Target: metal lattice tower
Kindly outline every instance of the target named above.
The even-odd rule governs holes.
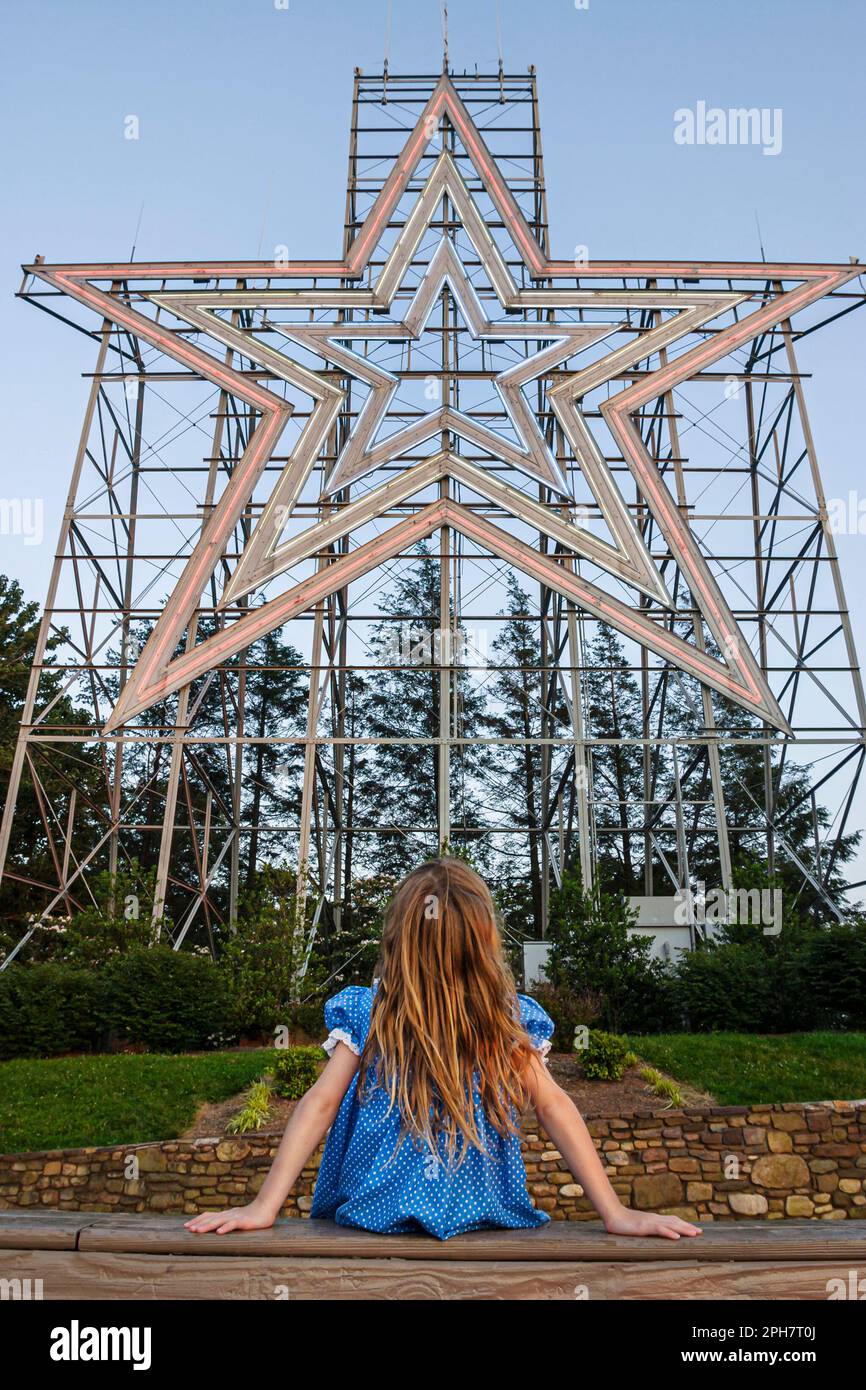
[[[26,268],[20,297],[87,332],[98,349],[0,834],[0,872],[23,875],[12,832],[21,776],[41,788],[40,765],[60,748],[88,750],[101,767],[102,796],[39,797],[56,880],[39,884],[39,921],[87,900],[87,875],[146,847],[156,869],[156,917],[170,902],[172,944],[236,918],[243,863],[288,854],[306,870],[318,914],[326,900],[338,916],[354,871],[376,865],[376,837],[400,833],[423,855],[471,830],[504,862],[535,854],[541,869],[543,930],[550,887],[573,861],[591,882],[606,838],[632,848],[646,895],[690,886],[695,862],[711,863],[727,888],[738,835],[761,830],[768,864],[792,852],[779,811],[779,780],[791,760],[815,762],[815,784],[832,815],[796,867],[835,912],[827,890],[862,770],[866,705],[796,352],[797,338],[863,303],[858,267],[636,262],[554,261],[550,247],[535,71],[520,75],[355,76],[342,261],[188,263]],[[353,726],[353,679],[377,679],[366,652],[387,583],[413,565],[422,538],[439,573],[438,726],[429,740],[406,739],[437,766],[424,823],[363,825],[353,820],[353,754],[378,742]],[[503,583],[516,571],[532,600],[525,617],[538,635],[539,666],[514,673],[530,683],[540,723],[529,733],[465,735],[460,681],[480,691],[491,678],[481,636],[502,627]],[[527,827],[468,788],[472,825],[455,814],[454,786],[468,742],[495,750],[532,744],[540,759],[538,823]],[[641,698],[638,734],[599,733],[589,716],[590,644],[609,607]],[[297,646],[308,705],[303,727],[262,731],[247,719],[247,692],[266,670],[249,652],[271,630]],[[261,748],[283,747],[298,792],[291,815],[251,817],[248,781]],[[736,747],[760,748],[764,780],[747,828],[729,821],[722,762]],[[43,690],[48,639],[63,627],[70,633],[51,664],[89,716],[81,727],[56,726]],[[597,769],[614,748],[640,751],[639,785],[613,791]],[[377,429],[357,442],[378,401],[385,403]],[[719,693],[744,690],[741,720]],[[521,412],[532,414],[538,441],[526,445]],[[234,514],[225,500],[249,478]]]

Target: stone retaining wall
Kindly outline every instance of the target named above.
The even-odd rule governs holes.
[[[833,1220],[866,1216],[866,1101],[806,1105],[794,1104],[661,1111],[654,1115],[587,1120],[615,1189],[625,1204],[700,1220],[806,1217]],[[62,1210],[193,1212],[247,1202],[262,1184],[280,1136],[256,1134],[242,1137],[0,1155],[0,1207],[38,1207]],[[594,1211],[548,1139],[535,1126],[527,1127],[523,1139],[529,1187],[536,1204],[555,1219],[592,1220]],[[286,1216],[299,1217],[309,1212],[320,1155],[316,1154],[302,1173],[283,1211]]]

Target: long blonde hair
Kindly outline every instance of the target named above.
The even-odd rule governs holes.
[[[386,915],[368,1037],[361,1058],[357,1093],[363,1101],[375,1086],[383,1087],[402,1118],[399,1144],[408,1136],[436,1150],[436,1137],[444,1132],[449,1163],[463,1161],[468,1145],[485,1151],[473,1102],[473,1089],[477,1086],[484,1114],[499,1135],[516,1133],[515,1113],[524,1109],[527,1097],[523,1081],[532,1058],[532,1046],[520,1018],[514,983],[504,955],[493,902],[487,885],[464,861],[445,856],[420,865],[400,882]]]

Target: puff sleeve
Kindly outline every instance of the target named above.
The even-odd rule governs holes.
[[[328,1000],[324,1006],[325,1025],[329,1032],[321,1047],[331,1056],[338,1042],[343,1042],[355,1055],[360,1056],[366,1039],[369,1026],[372,997],[371,989],[358,986],[349,986]]]
[[[529,996],[518,993],[517,997],[520,1008],[520,1019],[529,1036],[531,1042],[545,1060],[551,1048],[551,1041],[555,1028],[554,1022],[542,1007]]]

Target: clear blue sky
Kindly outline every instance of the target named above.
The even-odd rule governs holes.
[[[43,598],[87,387],[79,373],[92,367],[93,348],[84,338],[14,299],[22,262],[41,252],[48,261],[128,259],[142,206],[138,259],[242,258],[285,242],[293,255],[327,257],[340,251],[352,70],[382,68],[388,0],[290,0],[285,10],[268,0],[140,0],[136,3],[44,0],[37,6],[7,3],[3,15],[3,117],[0,328],[4,344],[4,426],[0,497],[29,492],[45,500],[45,543],[35,546],[2,536],[0,567],[21,578],[30,597]],[[594,0],[582,11],[570,0],[500,0],[502,43],[507,71],[538,68],[553,254],[569,255],[583,243],[593,258],[758,259],[757,212],[768,259],[866,260],[866,185],[864,174],[863,6],[849,0]],[[800,366],[815,373],[808,398],[828,496],[847,495],[863,478],[862,409],[866,314],[861,311],[805,341]],[[783,148],[776,158],[755,147],[682,147],[673,141],[673,112],[701,100],[712,106],[782,108]],[[440,6],[435,0],[394,0],[390,44],[391,71],[438,71],[442,53]],[[450,58],[456,71],[496,68],[497,34],[495,0],[450,0]],[[866,653],[866,605],[860,604],[865,537],[839,539],[861,653]],[[139,117],[140,140],[124,140],[124,118]]]

